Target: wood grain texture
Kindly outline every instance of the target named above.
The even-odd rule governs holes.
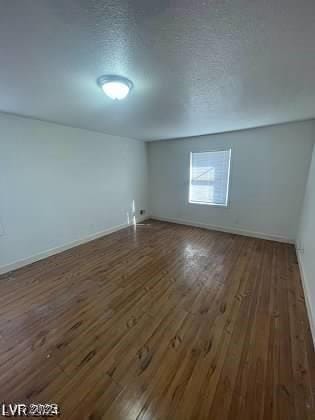
[[[292,245],[150,220],[140,226],[128,228],[0,277],[0,401],[53,402],[59,403],[63,419],[159,419],[264,420],[289,419],[306,420],[315,418],[315,358],[295,251]]]

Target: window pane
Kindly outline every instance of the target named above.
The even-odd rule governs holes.
[[[221,205],[227,205],[228,186],[229,180],[230,150],[220,151],[197,153],[191,153],[190,184],[190,191],[189,198],[191,202],[196,202]]]

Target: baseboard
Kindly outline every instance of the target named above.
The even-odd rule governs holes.
[[[299,267],[302,285],[304,294],[307,312],[311,331],[313,342],[314,348],[315,346],[315,329],[314,316],[313,316],[311,303],[309,297],[310,295],[309,290],[307,284],[305,273],[303,266],[301,255],[301,252],[296,248],[296,253]]]
[[[285,237],[274,235],[266,234],[259,232],[250,231],[241,229],[226,227],[221,226],[198,223],[181,219],[165,218],[151,215],[151,219],[173,223],[180,224],[197,227],[206,229],[211,230],[218,231],[235,234],[262,239],[293,244],[295,244],[294,240]]]
[[[77,246],[94,240],[118,231],[133,225],[126,223],[125,224],[117,225],[113,227],[100,232],[94,233],[85,237],[57,247],[47,250],[21,260],[16,261],[12,263],[6,265],[0,266],[0,275],[4,274],[17,269],[33,263],[39,261],[48,257],[62,252]],[[136,223],[140,223],[144,221],[150,217],[146,216],[137,218]]]

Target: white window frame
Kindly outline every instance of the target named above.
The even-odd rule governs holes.
[[[229,207],[229,202],[230,182],[230,178],[231,160],[232,150],[233,149],[230,148],[226,149],[216,149],[201,151],[194,151],[190,152],[189,169],[189,177],[188,196],[188,200],[189,204],[205,205],[214,207],[218,207],[225,208]],[[229,156],[228,169],[226,197],[226,201],[224,204],[212,203],[208,202],[194,201],[190,199],[191,191],[192,167],[192,155],[200,153],[199,154],[215,152],[221,152],[219,151],[229,152]]]

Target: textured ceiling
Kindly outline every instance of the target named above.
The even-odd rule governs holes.
[[[129,0],[9,0],[1,3],[0,26],[0,110],[106,133],[148,140],[180,137],[232,130],[315,117],[315,0]],[[97,77],[106,73],[126,76],[134,82],[135,87],[128,99],[121,102],[114,102],[105,97],[96,84]]]

